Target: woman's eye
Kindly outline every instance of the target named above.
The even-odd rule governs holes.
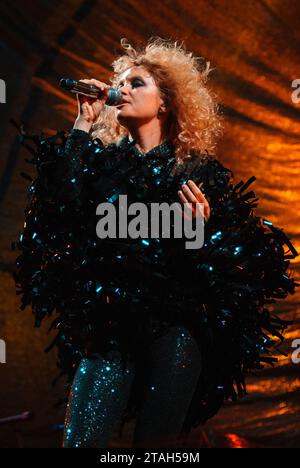
[[[132,86],[135,86],[133,85],[138,84],[143,85],[143,82],[140,80],[134,80]]]
[[[139,79],[135,79],[137,80],[133,80],[132,83],[132,87],[134,87],[137,85],[135,84],[142,85],[145,83]],[[121,83],[117,85],[116,88],[117,89],[118,89],[123,86],[123,83]]]

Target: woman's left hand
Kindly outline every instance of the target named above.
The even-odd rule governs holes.
[[[191,207],[187,206],[187,211],[189,214],[189,218],[190,216],[194,217],[202,215],[202,211],[197,207],[196,203],[204,203],[204,218],[206,223],[210,216],[210,208],[209,204],[199,187],[202,187],[202,182],[198,187],[192,180],[188,180],[188,185],[182,184],[182,192],[180,189],[178,192],[179,197],[183,203],[191,203],[194,205]]]

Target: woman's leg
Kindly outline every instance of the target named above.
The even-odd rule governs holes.
[[[201,356],[198,345],[188,330],[183,326],[172,326],[166,335],[156,338],[148,348],[148,372],[149,378],[137,419],[134,435],[134,447],[166,447],[170,444],[174,443],[181,430],[186,414],[193,396],[202,367]]]
[[[134,376],[134,364],[128,361],[124,369],[122,365],[120,352],[116,349],[105,354],[105,359],[102,357],[95,359],[82,359],[75,375],[70,394],[66,413],[63,446],[66,448],[81,447],[107,448],[109,440],[116,426],[120,421],[123,411],[125,410]]]

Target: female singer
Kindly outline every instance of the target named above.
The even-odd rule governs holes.
[[[33,156],[39,175],[29,189],[30,199],[26,212],[26,225],[19,244],[22,254],[17,261],[16,281],[23,293],[23,307],[31,303],[38,326],[44,316],[56,310],[58,314],[52,325],[59,331],[53,343],[58,347],[59,365],[72,384],[67,406],[63,447],[107,447],[115,429],[136,417],[133,440],[134,447],[167,447],[176,444],[180,436],[216,414],[225,399],[246,395],[245,374],[248,369],[262,368],[261,362],[272,362],[277,359],[269,356],[273,341],[266,331],[282,339],[281,331],[288,323],[271,316],[265,305],[273,298],[294,292],[295,282],[288,275],[283,245],[287,244],[295,257],[297,252],[282,231],[254,214],[255,193],[243,193],[255,177],[244,183],[232,184],[232,172],[223,166],[213,154],[222,127],[216,98],[206,85],[210,67],[178,43],[152,37],[143,49],[135,50],[124,38],[120,42],[126,52],[114,60],[111,83],[123,96],[122,105],[104,106],[110,84],[94,79],[81,80],[99,87],[104,93],[101,99],[77,95],[78,115],[71,131],[48,137],[32,137],[37,146]],[[186,249],[182,238],[99,238],[96,234],[96,208],[100,202],[116,203],[120,194],[126,194],[130,203],[176,202],[189,208],[183,217],[195,220],[204,215],[204,243],[200,249]]]

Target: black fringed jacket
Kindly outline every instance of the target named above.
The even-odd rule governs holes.
[[[182,431],[204,422],[218,411],[224,399],[241,397],[246,394],[244,377],[247,370],[261,368],[263,362],[272,363],[277,359],[270,355],[274,337],[283,338],[281,332],[288,323],[270,315],[266,305],[295,292],[296,283],[288,274],[289,259],[299,255],[283,231],[255,214],[254,209],[257,205],[254,191],[245,191],[256,177],[233,185],[233,173],[209,154],[188,157],[183,164],[177,165],[173,145],[166,141],[143,156],[126,136],[117,144],[103,145],[99,139],[92,140],[87,132],[73,130],[68,134],[62,132],[50,137],[22,135],[22,141],[33,154],[31,162],[36,166],[37,176],[28,189],[28,200],[25,212],[26,225],[16,245],[21,252],[16,262],[15,280],[21,294],[22,308],[31,305],[38,327],[45,315],[56,313],[52,326],[59,332],[50,347],[57,345],[61,373],[67,373],[70,382],[82,356],[92,357],[115,346],[117,340],[125,353],[139,361],[143,344],[143,331],[149,326],[161,334],[171,323],[187,325],[197,340],[203,356],[203,370]],[[179,202],[177,190],[188,178],[202,184],[202,190],[211,205],[211,215],[205,226],[205,242],[201,249],[186,250],[181,239],[99,239],[96,235],[96,206],[103,201],[117,203],[119,194],[127,194],[129,202]],[[140,370],[122,423],[136,415],[144,364],[140,362]],[[289,247],[290,253],[284,252],[284,244]],[[31,140],[35,147],[26,145]]]

